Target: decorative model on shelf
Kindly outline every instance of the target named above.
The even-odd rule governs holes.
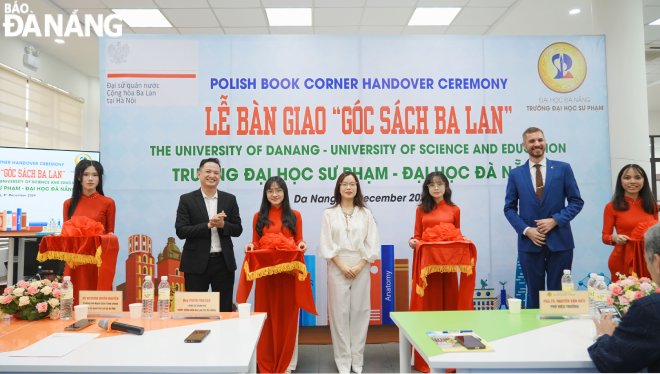
[[[495,290],[491,288],[486,288],[488,287],[487,280],[482,279],[480,282],[482,287],[479,289],[475,289],[473,297],[473,302],[474,310],[494,310],[496,303]]]

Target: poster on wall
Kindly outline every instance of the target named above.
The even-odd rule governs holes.
[[[258,210],[265,180],[277,174],[287,181],[292,207],[302,214],[304,239],[310,245],[305,257],[310,266],[319,317],[301,317],[305,324],[327,325],[326,262],[317,256],[322,212],[334,204],[333,195],[337,175],[348,169],[358,174],[367,205],[377,221],[381,244],[392,247],[372,266],[371,323],[390,323],[383,311],[407,310],[413,254],[407,242],[414,235],[415,213],[426,174],[439,169],[451,181],[452,199],[461,211],[460,231],[475,243],[478,253],[475,284],[489,295],[500,295],[499,284],[506,282],[508,295],[522,289],[517,261],[517,236],[502,213],[508,173],[529,159],[521,144],[523,131],[532,125],[543,129],[547,140],[547,158],[570,163],[586,204],[572,224],[576,245],[572,270],[578,279],[592,271],[604,272],[611,249],[601,243],[602,210],[611,195],[605,48],[603,36],[550,37],[432,36],[257,36],[129,35],[118,38],[100,38],[101,114],[101,150],[104,155],[107,195],[116,200],[117,212],[116,233],[121,244],[115,284],[119,290],[135,289],[142,268],[158,276],[169,275],[176,287],[183,288],[183,278],[177,267],[184,242],[176,237],[174,225],[179,196],[200,187],[196,174],[201,158],[219,157],[223,171],[219,189],[236,195],[244,230],[233,242],[239,269],[243,258],[243,248],[252,238],[252,217]]]
[[[99,161],[99,152],[0,147],[0,231],[42,231],[50,222],[54,230],[63,223],[63,202],[71,197],[76,166],[80,160],[92,160]]]

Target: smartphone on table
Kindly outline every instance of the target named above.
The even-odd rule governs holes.
[[[183,341],[186,343],[200,343],[207,337],[210,332],[210,330],[195,330]]]
[[[65,328],[64,331],[79,331],[95,323],[97,321],[94,319],[81,319],[70,325]]]
[[[473,336],[469,335],[465,335],[463,336],[456,336],[456,340],[467,349],[485,349],[486,347],[481,341]]]
[[[609,314],[611,310],[612,312],[612,320],[620,323],[622,317],[620,313],[616,307],[614,306],[606,305],[608,306],[598,306],[599,313],[603,314],[603,311],[606,315]]]

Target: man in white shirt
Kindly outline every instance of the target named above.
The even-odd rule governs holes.
[[[212,292],[220,292],[220,311],[225,312],[231,312],[233,304],[233,293],[236,265],[231,237],[237,237],[241,235],[242,229],[239,211],[235,196],[217,189],[222,173],[219,160],[215,158],[209,158],[201,161],[197,174],[202,188],[180,196],[175,225],[177,237],[185,240],[180,267],[180,271],[184,272],[185,286],[185,291],[207,291],[210,284]]]
[[[574,245],[570,223],[581,210],[584,204],[572,170],[568,163],[545,159],[546,142],[542,130],[532,126],[523,133],[523,146],[529,155],[529,161],[510,171],[506,192],[504,214],[518,235],[518,256],[527,285],[527,308],[539,308],[539,291],[546,290],[546,273],[548,290],[561,290],[561,278],[565,269],[571,270]]]

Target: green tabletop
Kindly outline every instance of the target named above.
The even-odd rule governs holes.
[[[537,318],[538,309],[530,309],[528,310],[521,310],[521,314],[512,314],[507,310],[461,311],[415,312],[391,312],[390,316],[411,338],[427,357],[435,356],[444,353],[426,333],[433,331],[445,331],[470,330],[488,342],[561,322],[564,320],[541,320]]]

